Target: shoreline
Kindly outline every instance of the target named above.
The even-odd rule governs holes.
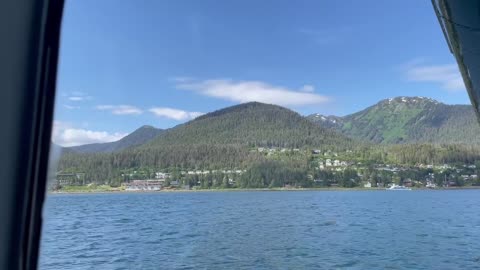
[[[119,189],[106,190],[104,189],[79,190],[57,191],[47,191],[47,194],[112,194],[123,193],[127,194],[168,193],[178,193],[201,192],[280,192],[285,192],[292,191],[296,192],[309,191],[356,191],[360,192],[365,191],[389,191],[384,188],[359,188],[361,187],[353,188],[329,187],[322,188],[241,188],[197,189],[192,189],[188,190],[184,189],[165,189],[157,191],[130,191]],[[429,188],[412,188],[412,191],[422,191],[426,190],[435,191],[462,190],[475,190],[480,189],[480,186],[471,186],[467,187],[460,187],[438,188],[433,189]]]

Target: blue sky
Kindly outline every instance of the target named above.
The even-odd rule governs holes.
[[[161,128],[169,128],[210,111],[252,100],[285,106],[304,115],[315,113],[345,115],[372,105],[381,99],[397,96],[427,96],[449,104],[468,104],[468,98],[453,57],[449,51],[429,1],[333,1],[257,1],[179,0],[163,1],[101,0],[67,0],[62,30],[55,127],[53,137],[55,142],[65,146],[116,140],[145,124]]]

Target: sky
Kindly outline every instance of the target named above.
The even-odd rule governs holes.
[[[430,2],[414,0],[396,1],[339,1],[225,0],[141,0],[67,0],[62,25],[53,142],[65,146],[115,141],[145,124],[165,129],[183,123],[205,113],[245,102],[256,101],[284,106],[303,115],[315,113],[343,116],[368,107],[383,99],[398,96],[426,96],[448,104],[469,104],[469,100],[454,58],[448,48]]]

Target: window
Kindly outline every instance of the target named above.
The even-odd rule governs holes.
[[[83,1],[70,0],[66,4],[63,22],[49,188],[41,250],[40,269],[110,269],[321,269],[344,268],[367,269],[466,269],[478,266],[479,234],[475,229],[480,223],[474,208],[479,203],[480,169],[480,131],[457,65],[449,50],[431,3],[414,1],[370,1],[366,2],[310,1]]]

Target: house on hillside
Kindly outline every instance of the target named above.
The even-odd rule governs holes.
[[[327,159],[325,163],[326,168],[327,167],[332,166],[331,159]]]
[[[169,173],[160,172],[156,172],[155,174],[155,178],[158,179],[165,179],[171,176],[170,175]]]

